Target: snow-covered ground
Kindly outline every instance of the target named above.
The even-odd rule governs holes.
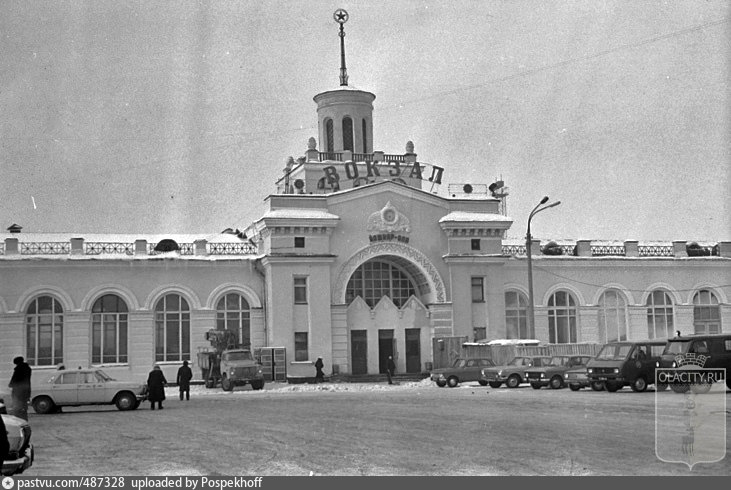
[[[219,387],[209,389],[202,385],[191,385],[190,392],[190,397],[227,395],[231,396],[251,396],[265,393],[269,394],[280,393],[305,392],[351,392],[374,391],[401,391],[435,387],[433,382],[428,378],[418,381],[398,382],[392,385],[383,382],[379,383],[363,383],[329,382],[314,384],[307,383],[297,384],[292,384],[281,382],[267,382],[262,390],[252,390],[250,386],[238,387],[231,392],[225,392]],[[178,398],[179,390],[177,386],[166,387],[166,398]]]

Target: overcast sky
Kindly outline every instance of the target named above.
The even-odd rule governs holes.
[[[309,137],[317,135],[315,94],[338,87],[339,40],[332,14],[338,8],[347,9],[346,50],[350,86],[374,93],[374,149],[402,154],[407,140],[413,141],[419,161],[445,167],[443,191],[448,183],[489,183],[502,178],[510,189],[506,211],[515,222],[508,236],[524,238],[527,215],[544,194],[563,204],[534,218],[531,229],[538,239],[655,240],[731,241],[731,138],[729,108],[731,3],[725,0],[619,1],[372,1],[342,2],[182,0],[2,1],[0,8],[0,227],[18,223],[28,232],[145,233],[216,233],[228,227],[242,228],[260,216],[288,157],[304,155]]]

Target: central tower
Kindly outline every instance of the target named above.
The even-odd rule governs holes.
[[[339,9],[332,15],[340,27],[341,64],[339,77],[340,81],[340,89],[326,91],[318,94],[313,98],[317,105],[319,138],[321,151],[329,153],[348,151],[355,153],[369,154],[373,152],[373,123],[372,118],[374,94],[369,92],[353,89],[348,86],[348,78],[345,60],[344,25],[348,19],[347,11]]]

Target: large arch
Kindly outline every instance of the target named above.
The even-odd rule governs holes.
[[[81,311],[90,311],[92,308],[95,301],[100,297],[106,294],[113,294],[122,298],[126,303],[128,308],[132,311],[139,310],[140,307],[137,299],[133,292],[128,288],[124,286],[113,284],[109,284],[96,287],[89,291],[81,302]]]
[[[245,285],[232,283],[227,283],[219,286],[211,292],[206,302],[206,308],[214,311],[219,300],[223,295],[230,293],[238,293],[242,295],[249,304],[251,308],[261,308],[261,302],[257,293],[251,288]]]
[[[436,303],[444,303],[446,299],[444,283],[436,268],[424,254],[410,246],[395,242],[387,242],[369,245],[358,251],[341,266],[331,294],[333,304],[346,304],[346,288],[348,281],[358,267],[370,259],[379,258],[390,260],[406,270],[415,280],[423,304]]]
[[[178,294],[185,298],[192,310],[197,310],[201,309],[201,304],[199,299],[195,292],[186,286],[171,284],[157,287],[148,295],[144,303],[143,310],[154,310],[156,304],[158,300],[167,294],[173,293]]]
[[[63,289],[53,286],[41,285],[25,291],[20,297],[16,305],[16,312],[25,314],[26,311],[31,301],[35,298],[39,296],[47,295],[55,297],[61,304],[64,310],[64,313],[75,310],[72,298]]]

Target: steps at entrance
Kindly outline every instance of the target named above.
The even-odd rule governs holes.
[[[388,378],[387,378],[386,374],[365,374],[361,375],[343,374],[329,376],[329,380],[334,382],[367,383],[387,383]],[[395,374],[392,378],[394,382],[420,381],[430,376],[428,372],[423,373],[407,373]]]

